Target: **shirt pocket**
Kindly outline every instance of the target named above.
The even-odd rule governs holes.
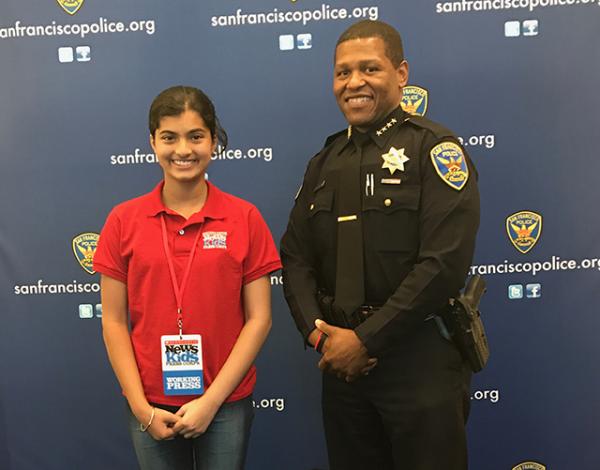
[[[363,208],[365,243],[379,251],[414,251],[418,250],[420,240],[419,235],[419,213],[421,189],[421,185],[407,185],[390,187],[382,186],[376,189],[373,197],[363,197]]]
[[[317,187],[314,192],[312,201],[309,204],[309,224],[315,247],[317,252],[324,253],[328,250],[333,249],[337,231],[335,222],[336,218],[334,212],[334,191],[329,189],[323,189],[323,187]]]

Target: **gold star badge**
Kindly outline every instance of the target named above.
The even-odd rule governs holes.
[[[404,148],[399,149],[399,150],[392,146],[389,151],[389,152],[381,155],[384,161],[382,165],[382,169],[389,169],[391,175],[393,175],[396,170],[404,171],[404,164],[410,159],[404,153]]]

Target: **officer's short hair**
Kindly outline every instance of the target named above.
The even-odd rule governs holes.
[[[384,42],[386,54],[394,66],[398,67],[404,59],[404,55],[402,41],[400,34],[394,27],[384,22],[376,20],[362,20],[348,27],[340,36],[335,47],[346,41],[355,39],[377,37],[381,38]]]

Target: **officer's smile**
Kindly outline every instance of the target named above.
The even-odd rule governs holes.
[[[369,103],[373,101],[373,100],[372,96],[364,95],[360,95],[362,96],[355,96],[347,97],[346,96],[345,101],[352,106],[361,106],[367,103]]]
[[[333,91],[339,106],[347,121],[358,129],[367,129],[399,106],[402,98],[402,87],[406,84],[408,77],[408,65],[404,62],[396,68],[387,55],[383,40],[378,37],[349,39],[339,44],[336,49],[334,69]]]

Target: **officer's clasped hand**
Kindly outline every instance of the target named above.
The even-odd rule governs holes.
[[[323,347],[323,355],[317,366],[322,370],[333,374],[340,378],[350,382],[355,380],[361,376],[367,375],[377,363],[377,358],[369,358],[367,350],[354,331],[350,329],[341,328],[330,325],[321,320],[316,320],[315,325],[319,330],[328,335],[328,338]]]

